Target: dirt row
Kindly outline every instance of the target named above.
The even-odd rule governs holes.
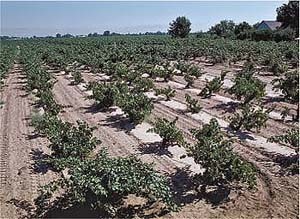
[[[37,192],[40,185],[44,185],[50,178],[54,179],[54,174],[50,172],[45,174],[39,169],[34,170],[33,165],[36,159],[40,156],[42,151],[47,150],[47,143],[46,139],[36,137],[33,131],[33,128],[29,126],[31,114],[34,108],[33,103],[31,98],[24,89],[25,81],[25,77],[22,73],[22,68],[19,64],[15,64],[10,72],[5,82],[5,86],[1,93],[1,98],[4,102],[3,108],[0,111],[0,165],[0,173],[1,185],[0,190],[1,194],[0,207],[0,218],[19,218],[27,213],[26,211],[31,209],[33,199],[37,197]]]

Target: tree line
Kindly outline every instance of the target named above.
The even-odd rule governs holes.
[[[244,21],[236,25],[232,20],[223,20],[211,27],[206,33],[200,31],[197,35],[197,37],[221,37],[225,38],[245,40],[246,39],[258,41],[265,40],[263,41],[273,40],[277,42],[282,41],[288,41],[293,40],[297,37],[299,37],[299,1],[289,1],[289,4],[284,4],[276,10],[277,14],[276,20],[282,24],[278,29],[274,30],[257,30],[259,23],[252,25]],[[184,38],[188,36],[191,30],[191,23],[189,19],[183,16],[184,17],[178,17],[170,23],[170,26],[168,32],[172,37]]]

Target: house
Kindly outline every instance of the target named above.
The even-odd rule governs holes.
[[[257,27],[258,30],[275,30],[279,28],[280,28],[282,23],[277,21],[262,21]]]

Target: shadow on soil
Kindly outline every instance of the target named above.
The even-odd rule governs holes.
[[[230,128],[231,127],[227,127],[224,129],[228,132],[226,133],[233,134],[233,136],[239,137],[238,138],[238,139],[243,141],[246,140],[255,140],[255,138],[254,137],[250,135],[250,132],[242,131],[235,131]]]
[[[299,154],[293,154],[288,156],[286,155],[270,153],[266,152],[262,152],[263,155],[273,158],[271,159],[280,166],[280,169],[278,174],[281,176],[290,175],[294,175],[299,174]]]
[[[190,176],[190,172],[185,169],[177,168],[176,172],[168,176],[171,182],[171,189],[174,195],[174,199],[178,206],[183,206],[187,204],[194,203],[201,201],[205,201],[215,207],[228,201],[229,199],[230,190],[225,187],[210,188],[203,193],[203,192],[196,191],[196,185],[194,182],[193,177]],[[24,200],[12,199],[6,203],[12,204],[17,208],[27,213],[22,218],[109,218],[108,214],[100,209],[96,210],[91,210],[88,206],[77,205],[70,207],[65,207],[64,203],[66,203],[64,197],[61,197],[54,200],[49,204],[43,205],[42,209],[36,208],[36,205]],[[152,203],[122,205],[117,212],[117,218],[151,218],[166,215],[168,212],[163,211],[160,205],[155,202],[150,202]],[[44,154],[40,152],[37,152],[38,156]],[[34,200],[38,202],[38,199]]]
[[[49,170],[53,170],[52,169],[44,160],[50,157],[48,156],[50,155],[45,154],[42,150],[38,149],[34,149],[30,151],[31,158],[34,162],[32,166],[32,170],[36,173],[46,174]]]
[[[107,112],[108,113],[114,112],[116,110],[113,108],[102,108],[98,106],[100,105],[96,104],[92,104],[92,105],[86,107],[82,107],[79,109],[84,110],[84,113],[90,113],[92,114],[101,113],[99,112],[103,113]]]
[[[224,186],[220,186],[210,187],[208,186],[205,192],[199,190],[199,185],[196,184],[194,178],[190,175],[190,171],[183,169],[177,168],[176,172],[170,176],[172,184],[172,189],[175,196],[175,200],[180,206],[196,202],[203,200],[208,203],[212,204],[213,207],[216,207],[221,204],[225,203],[229,201],[229,196],[231,191],[229,187]],[[202,180],[198,176],[198,180]]]
[[[130,120],[122,115],[123,114],[119,115],[111,115],[107,117],[107,118],[103,120],[105,122],[101,124],[104,126],[108,126],[113,128],[117,130],[118,131],[126,131],[124,132],[129,133],[131,130],[135,128],[134,124],[130,122]]]
[[[148,143],[140,144],[138,148],[142,155],[143,154],[154,154],[159,156],[166,155],[170,157],[172,157],[172,154],[168,151],[167,147],[163,147],[162,144],[162,142],[154,142],[152,143]]]
[[[223,110],[228,113],[234,113],[236,110],[239,104],[235,102],[229,102],[227,103],[223,103],[217,104],[217,105],[212,108],[214,108],[218,110]]]
[[[263,102],[263,104],[266,104],[278,102],[284,102],[284,98],[282,97],[266,97],[266,98]]]
[[[87,206],[76,205],[69,207],[64,207],[62,203],[64,203],[64,198],[58,198],[49,205],[51,206],[43,206],[43,209],[36,208],[34,204],[24,200],[11,199],[10,201],[7,201],[7,204],[11,204],[25,213],[21,218],[67,218],[112,218],[108,213],[101,209],[93,210]],[[125,206],[121,206],[117,211],[115,218],[151,218],[165,215],[167,212],[162,211],[159,207],[152,203],[147,204],[138,204]]]

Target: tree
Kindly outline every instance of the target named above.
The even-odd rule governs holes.
[[[62,38],[71,38],[75,37],[71,34],[67,33],[68,34],[62,35]]]
[[[186,17],[182,16],[183,17],[178,17],[170,23],[170,27],[168,31],[168,32],[172,37],[176,37],[183,38],[187,37],[189,33],[191,30],[190,25],[191,27],[191,22]]]
[[[239,23],[239,24],[235,26],[234,30],[234,34],[235,34],[237,39],[243,40],[249,38],[251,38],[252,34],[254,28],[248,23],[244,21],[245,22]]]
[[[95,34],[94,32],[92,36],[94,37],[98,37],[100,34],[99,35],[96,31]]]
[[[296,38],[296,34],[294,30],[288,27],[289,28],[281,29],[277,30],[273,32],[273,40],[277,42],[284,41],[291,41],[295,39]]]
[[[104,30],[103,36],[109,36],[110,35],[110,31],[106,30],[105,32]]]
[[[216,34],[216,35],[224,37],[230,36],[233,32],[235,27],[235,23],[231,20],[223,20],[219,23],[211,27],[208,32],[212,34]]]
[[[267,41],[272,40],[272,37],[273,31],[268,29],[264,29],[262,30],[256,30],[251,33],[251,36],[252,40],[257,41]]]
[[[162,139],[162,146],[165,147],[166,147],[172,144],[176,143],[181,146],[183,146],[185,143],[182,131],[177,128],[176,126],[176,122],[178,119],[178,117],[177,117],[172,121],[171,122],[164,118],[160,118],[156,119],[154,126],[155,127],[150,129],[146,132],[153,132],[159,134]]]
[[[61,34],[59,33],[57,33],[56,36],[56,38],[61,38]]]
[[[288,4],[284,4],[276,10],[277,14],[277,21],[282,22],[282,27],[285,28],[289,27],[296,30],[298,36],[299,34],[299,1],[289,1],[289,3]]]
[[[237,24],[234,28],[234,32],[237,36],[238,35],[243,32],[248,31],[252,29],[252,26],[248,23],[244,21],[244,22]]]

